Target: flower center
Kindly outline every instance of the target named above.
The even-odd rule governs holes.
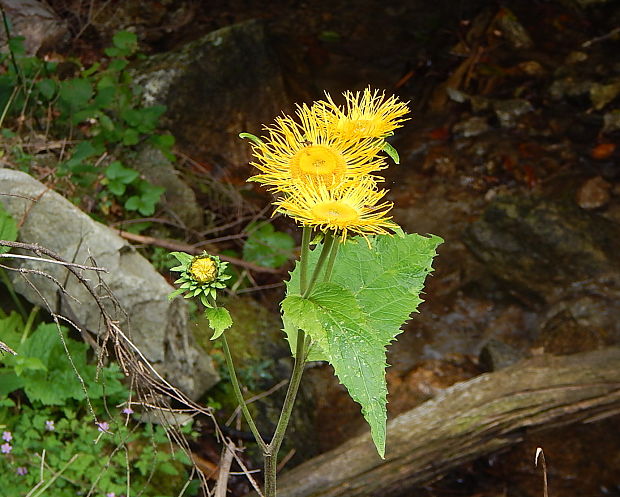
[[[352,207],[342,202],[334,201],[326,201],[318,204],[312,207],[311,211],[315,217],[324,221],[341,227],[345,227],[358,222],[360,217],[358,211]]]
[[[365,137],[370,137],[375,136],[376,127],[377,127],[374,119],[358,118],[360,119],[347,119],[340,123],[341,132],[344,134],[351,134],[360,136]]]
[[[217,267],[214,261],[209,257],[202,257],[194,260],[191,264],[189,271],[193,278],[200,283],[208,283],[216,279],[217,275]]]
[[[328,147],[323,145],[309,145],[298,151],[291,160],[290,169],[293,178],[308,177],[320,179],[328,186],[339,181],[346,170],[346,164],[341,155]]]

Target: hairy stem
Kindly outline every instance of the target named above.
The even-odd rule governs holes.
[[[307,273],[308,263],[309,247],[312,230],[310,227],[304,225],[302,235],[301,249],[300,262],[300,293],[304,294],[307,288]]]
[[[329,282],[331,278],[332,273],[338,250],[340,246],[340,240],[336,240],[333,244],[330,251],[329,258],[326,269],[324,277],[324,282]]]
[[[268,452],[268,446],[262,438],[250,413],[242,393],[240,387],[236,374],[229,347],[225,334],[221,335],[226,362],[234,392],[240,407],[253,435],[264,454]]]
[[[322,269],[326,259],[331,250],[334,243],[335,238],[330,231],[326,232],[321,253],[315,267],[309,284],[304,293],[302,293],[303,298],[305,298],[309,295],[315,284]]]
[[[273,437],[264,454],[265,464],[265,497],[276,497],[276,479],[277,459],[278,453],[283,441],[298,391],[304,369],[306,355],[307,343],[305,332],[302,330],[298,330],[297,337],[297,341],[294,365],[281,413]]]

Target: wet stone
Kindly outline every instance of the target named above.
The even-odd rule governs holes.
[[[590,89],[590,98],[595,109],[600,110],[617,97],[620,92],[620,79],[606,84],[594,83]]]
[[[611,196],[611,189],[612,185],[599,176],[589,179],[582,184],[577,193],[576,198],[577,204],[584,209],[597,209],[607,205]]]
[[[479,364],[482,370],[487,372],[496,371],[507,367],[521,360],[524,356],[520,351],[503,342],[494,339],[490,339],[481,350],[479,356]]]
[[[545,300],[551,300],[568,286],[576,282],[589,280],[605,273],[620,273],[620,264],[617,255],[620,251],[620,228],[614,223],[600,216],[579,208],[576,204],[568,202],[560,203],[533,197],[514,197],[498,197],[492,201],[482,216],[465,230],[463,239],[470,250],[485,264],[485,268],[502,281],[506,282],[511,292],[523,295],[535,295]]]
[[[504,128],[511,128],[515,127],[519,117],[532,111],[533,111],[533,107],[529,101],[522,99],[513,99],[509,100],[504,100],[495,102],[493,107],[501,125]]]
[[[490,127],[487,121],[484,117],[475,116],[463,121],[458,123],[454,125],[453,130],[454,135],[460,135],[466,138],[471,137],[477,136],[484,133],[490,129]]]
[[[552,99],[557,100],[561,100],[567,97],[578,97],[589,94],[591,88],[594,83],[590,80],[580,80],[570,76],[565,78],[559,79],[553,82],[549,89],[549,92]]]
[[[605,114],[603,119],[604,121],[603,132],[611,132],[615,131],[620,130],[620,109],[614,109],[614,110]]]
[[[515,14],[505,7],[499,11],[497,18],[497,26],[501,31],[510,46],[516,50],[533,48],[534,44],[529,34],[523,25],[519,21]]]

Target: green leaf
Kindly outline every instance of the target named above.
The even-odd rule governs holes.
[[[384,142],[383,148],[382,148],[395,163],[395,164],[399,164],[400,162],[399,155],[396,149],[391,145],[387,142]]]
[[[78,78],[65,80],[60,83],[59,98],[59,102],[66,113],[73,113],[79,109],[83,109],[90,99],[93,94],[93,89],[90,81],[86,79]]]
[[[125,185],[129,184],[139,177],[139,172],[131,168],[127,168],[119,161],[114,161],[110,163],[106,169],[105,174],[106,177],[111,180],[116,180],[121,183]]]
[[[115,59],[111,61],[110,62],[108,66],[108,70],[116,72],[121,71],[128,65],[128,61],[121,59]]]
[[[403,232],[395,236],[370,237],[370,247],[362,238],[352,238],[340,248],[329,283],[319,283],[305,300],[299,294],[299,265],[295,268],[287,285],[287,296],[282,304],[284,328],[292,348],[295,344],[297,329],[305,330],[319,349],[310,359],[314,361],[318,357],[329,361],[341,381],[347,388],[352,398],[361,404],[363,415],[370,425],[372,437],[379,453],[383,458],[385,447],[386,404],[385,367],[385,348],[401,332],[401,328],[422,301],[419,297],[427,274],[432,270],[431,264],[437,247],[443,240],[435,236],[408,235]],[[311,273],[321,249],[320,245],[309,254],[309,269]]]
[[[0,201],[0,240],[11,241],[16,241],[17,237],[17,224],[10,214],[4,207]],[[0,246],[0,254],[8,252],[11,248],[4,246]]]
[[[170,255],[176,258],[183,266],[187,266],[192,260],[193,256],[187,253],[183,252],[170,252],[169,256]]]
[[[128,128],[124,131],[122,139],[123,145],[136,145],[139,141],[139,135],[138,131],[132,128]]]
[[[112,42],[115,47],[121,50],[132,51],[137,49],[137,34],[128,31],[122,30],[114,34]]]
[[[300,319],[294,324],[308,332],[328,358],[342,384],[346,386],[352,398],[361,405],[363,416],[370,425],[372,438],[380,455],[384,457],[386,432],[386,402],[387,390],[385,379],[386,358],[384,341],[372,329],[352,292],[340,285],[333,283],[319,283],[306,300],[305,311],[297,314]]]
[[[210,327],[215,331],[210,340],[214,340],[221,336],[224,331],[234,324],[228,310],[222,307],[216,307],[214,308],[207,308],[205,311],[205,315],[209,322]]]
[[[295,245],[294,239],[289,234],[275,230],[272,224],[267,223],[252,231],[252,227],[248,230],[250,233],[243,247],[243,259],[265,267],[279,268],[289,260],[292,256],[292,251]]]
[[[239,132],[239,137],[243,139],[248,139],[258,145],[264,145],[264,143],[256,136],[250,133],[244,132],[240,133]]]
[[[38,89],[41,96],[47,100],[51,100],[55,93],[56,89],[56,84],[54,80],[47,78],[40,80],[36,85]]]

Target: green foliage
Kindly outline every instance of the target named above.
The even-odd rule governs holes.
[[[209,326],[215,331],[211,339],[214,340],[221,336],[224,331],[232,326],[233,322],[228,310],[222,307],[217,307],[213,308],[207,308],[205,311],[205,315],[209,322]]]
[[[383,151],[386,152],[389,157],[393,160],[395,164],[400,164],[400,160],[399,155],[396,149],[386,141],[383,145]]]
[[[138,172],[116,160],[107,165],[101,158],[105,155],[114,156],[120,147],[132,147],[147,141],[161,150],[171,160],[175,160],[171,150],[175,140],[171,135],[156,133],[159,120],[166,109],[160,105],[145,107],[140,103],[140,89],[135,86],[126,68],[131,58],[137,57],[138,44],[135,33],[120,31],[114,35],[111,46],[104,51],[112,59],[106,64],[97,63],[88,68],[81,68],[78,60],[74,62],[76,73],[71,77],[62,77],[57,70],[57,64],[24,55],[23,39],[13,37],[10,44],[16,64],[10,54],[0,54],[0,65],[3,72],[0,76],[0,109],[4,109],[0,124],[7,117],[31,118],[32,125],[61,138],[74,136],[76,145],[68,145],[64,151],[64,159],[57,165],[57,175],[70,177],[72,184],[88,191],[101,184],[96,204],[103,214],[107,214],[113,203],[120,203],[125,210],[145,216],[152,215],[164,189],[153,185],[140,178]],[[34,159],[17,145],[10,150],[11,158],[28,171]]]
[[[0,429],[3,433],[3,451],[0,455],[0,473],[2,477],[0,497],[16,497],[30,495],[50,495],[68,497],[91,490],[93,496],[111,493],[129,495],[128,485],[145,496],[156,497],[176,495],[187,479],[186,466],[190,463],[182,452],[172,453],[163,428],[137,424],[132,421],[129,412],[121,412],[115,406],[128,400],[132,395],[121,382],[122,374],[114,363],[99,369],[88,361],[88,346],[69,337],[66,329],[55,325],[42,323],[31,333],[30,326],[32,319],[25,323],[17,313],[6,315],[0,311],[0,339],[10,345],[17,352],[17,356],[0,356]],[[28,494],[41,480],[45,480],[45,492]],[[105,418],[95,421],[92,412],[86,408],[86,394],[90,405],[99,417],[105,412]],[[41,456],[45,450],[45,463],[41,471]],[[74,371],[79,371],[83,386]],[[13,398],[22,400],[17,404]]]
[[[14,312],[0,320],[0,336],[3,341],[17,352],[17,356],[4,356],[0,358],[4,367],[0,369],[0,396],[9,394],[22,388],[33,406],[61,406],[71,400],[82,401],[86,400],[86,390],[90,400],[96,402],[104,397],[104,389],[109,402],[119,403],[123,401],[126,390],[120,381],[122,375],[115,363],[101,369],[97,378],[97,366],[87,363],[88,344],[70,339],[67,335],[67,329],[63,327],[58,328],[54,323],[39,325],[31,334],[19,315]],[[79,372],[84,383],[83,387],[74,370]]]
[[[28,406],[12,407],[0,407],[0,421],[3,431],[11,433],[10,452],[0,454],[0,471],[2,478],[0,497],[22,497],[28,495],[52,495],[56,497],[73,497],[81,494],[85,495],[92,489],[92,495],[105,495],[113,492],[116,496],[140,494],[146,497],[165,497],[176,495],[187,479],[186,466],[190,463],[184,453],[177,451],[172,453],[163,428],[137,425],[123,414],[116,412],[106,421],[110,428],[105,432],[101,431],[90,415],[72,405],[57,409],[47,407],[34,409]],[[42,494],[28,494],[43,479],[48,487]],[[43,451],[45,455],[45,463],[41,472]]]
[[[362,413],[370,426],[373,440],[380,455],[384,457],[386,429],[386,394],[385,373],[386,361],[385,348],[401,331],[401,327],[422,302],[420,296],[426,276],[432,270],[431,262],[442,239],[435,236],[425,237],[413,234],[400,236],[371,237],[371,247],[362,239],[352,239],[341,247],[330,281],[317,284],[306,299],[301,296],[299,290],[299,268],[294,269],[287,287],[287,296],[282,304],[284,326],[292,349],[295,350],[296,331],[301,328],[310,335],[314,344],[309,360],[329,360],[340,380],[347,388],[352,398],[362,405]],[[316,263],[320,247],[311,252],[310,268]]]
[[[2,203],[0,203],[0,240],[11,241],[15,241],[17,238],[17,224],[10,214],[7,212]],[[4,246],[0,246],[0,254],[8,252],[9,247]]]
[[[250,233],[243,247],[243,259],[265,267],[279,268],[289,260],[293,256],[292,251],[295,245],[295,241],[289,234],[275,230],[272,224],[268,223],[264,223],[259,225],[250,225],[245,230]]]

